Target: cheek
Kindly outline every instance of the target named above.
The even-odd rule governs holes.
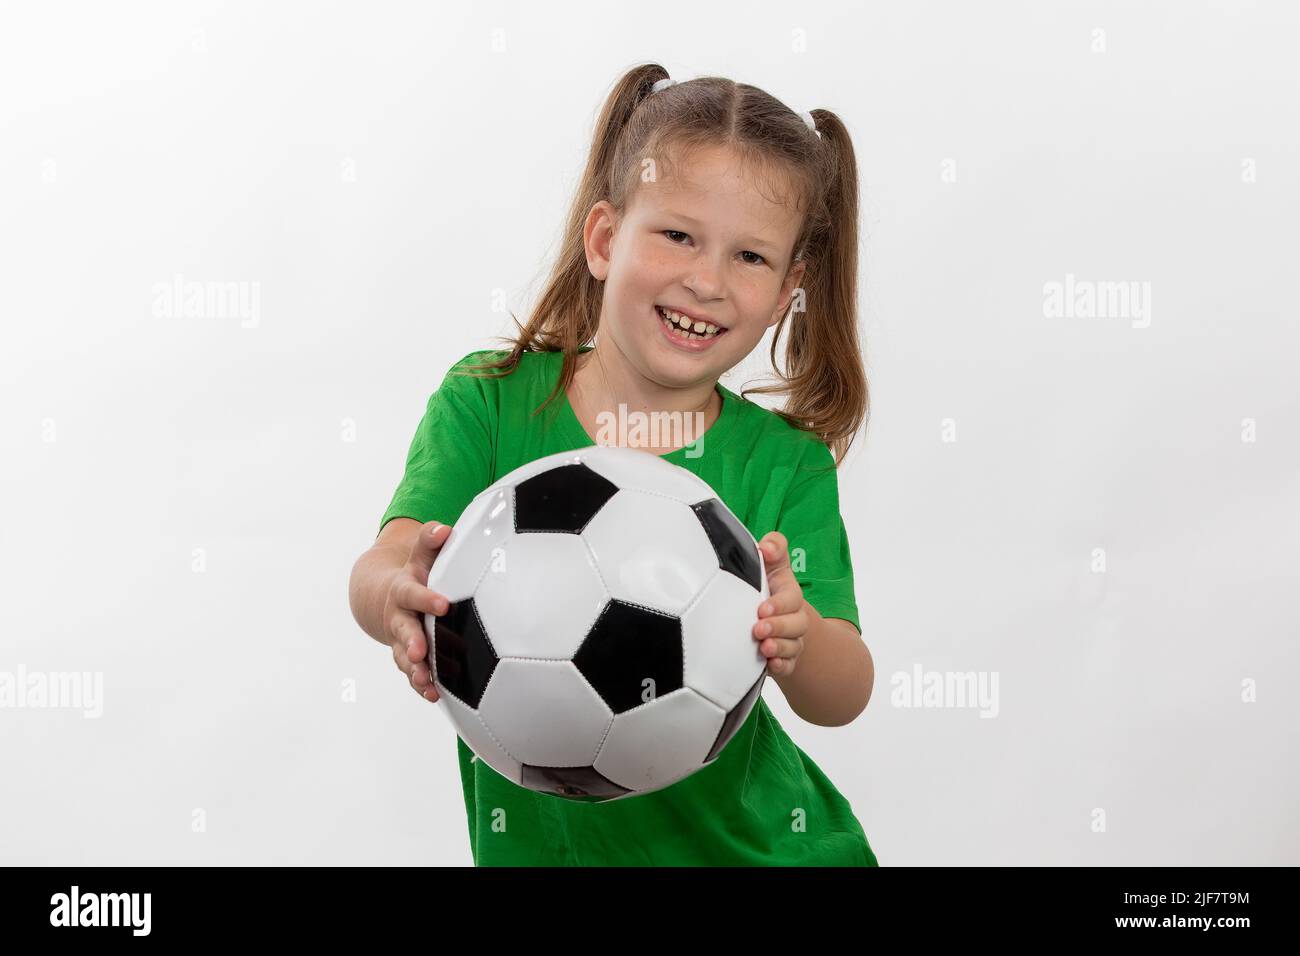
[[[746,334],[756,337],[761,337],[765,331],[774,305],[770,297],[765,294],[747,295],[744,300],[737,303],[739,324]]]
[[[642,292],[648,290],[654,295],[660,294],[681,280],[680,271],[675,268],[671,260],[665,258],[662,254],[648,253],[638,258],[634,268],[635,272],[629,275],[633,286]]]
[[[662,289],[665,270],[661,260],[634,247],[611,273],[608,281],[615,286],[618,297],[624,299],[643,295],[649,290]]]

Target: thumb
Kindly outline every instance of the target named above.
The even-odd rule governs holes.
[[[769,575],[788,567],[788,544],[786,538],[779,532],[773,531],[766,534],[760,543],[760,547]]]
[[[422,584],[427,581],[435,559],[451,533],[451,526],[432,521],[422,526],[412,549],[408,563],[413,573]]]

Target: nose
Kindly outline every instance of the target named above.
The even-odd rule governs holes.
[[[694,260],[692,271],[683,284],[699,298],[703,300],[718,298],[722,291],[722,284],[720,276],[720,268],[706,256],[701,255]]]

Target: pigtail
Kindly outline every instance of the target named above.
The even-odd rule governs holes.
[[[833,112],[817,109],[812,113],[821,137],[818,146],[826,187],[821,215],[810,216],[811,227],[800,257],[808,264],[802,280],[805,309],[796,310],[797,298],[790,312],[777,323],[769,356],[780,383],[745,390],[741,393],[789,393],[786,406],[776,413],[796,427],[816,433],[832,452],[838,467],[857,433],[867,420],[869,395],[858,336],[857,305],[859,189],[855,155],[845,126]],[[781,333],[788,324],[783,372],[778,359]]]
[[[541,407],[552,404],[567,388],[574,376],[579,349],[593,340],[599,327],[603,283],[593,277],[587,265],[583,234],[586,220],[594,204],[611,196],[611,172],[622,133],[634,111],[653,90],[654,82],[669,76],[659,64],[643,64],[632,69],[617,82],[604,103],[597,120],[587,163],[567,216],[560,250],[544,291],[525,326],[511,314],[518,332],[514,337],[498,337],[510,347],[509,355],[495,362],[465,367],[467,371],[496,368],[498,378],[513,371],[525,351],[560,351],[564,354],[559,381]]]

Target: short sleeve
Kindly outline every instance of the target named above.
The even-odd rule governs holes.
[[[408,517],[423,523],[434,520],[453,525],[476,495],[491,484],[494,442],[493,414],[485,382],[493,382],[461,370],[466,364],[479,364],[489,352],[474,352],[459,361],[448,371],[441,385],[429,398],[426,409],[409,447],[404,474],[380,523],[380,529],[394,517]]]
[[[803,591],[804,598],[824,617],[848,620],[860,631],[849,544],[839,506],[838,481],[833,458],[825,443],[812,441],[785,496],[776,529],[787,538],[791,568]]]

